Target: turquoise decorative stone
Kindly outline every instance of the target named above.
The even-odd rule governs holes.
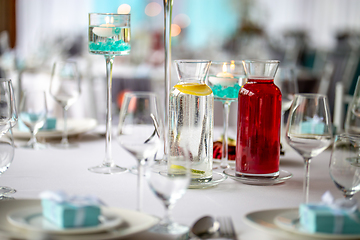
[[[80,206],[69,202],[62,202],[60,203],[52,200],[46,199],[42,199],[43,216],[48,220],[55,225],[60,228],[65,228],[86,227],[95,226],[99,224],[99,220],[100,210],[99,206],[95,205]]]
[[[129,51],[131,48],[130,44],[126,43],[125,42],[121,40],[115,41],[111,39],[107,39],[107,41],[105,42],[96,42],[98,43],[93,42],[89,42],[89,49],[90,51],[109,52],[118,52]]]
[[[358,209],[354,213],[350,213],[344,210],[338,209],[334,209],[326,205],[316,204],[301,204],[299,210],[300,218],[300,222],[303,228],[309,232],[313,233],[318,232],[324,233],[345,234],[360,234],[360,213]]]
[[[219,84],[218,84],[211,86],[211,88],[215,97],[220,98],[232,98],[237,99],[238,97],[239,91],[241,87],[240,88],[239,84],[236,84],[232,86],[223,86]]]

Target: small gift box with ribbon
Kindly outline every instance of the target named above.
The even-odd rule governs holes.
[[[100,206],[104,204],[97,198],[92,196],[69,196],[65,193],[61,191],[45,191],[40,194],[43,212],[43,216],[48,220],[55,225],[60,228],[67,228],[86,227],[95,226],[99,224],[99,217],[101,213]]]
[[[299,210],[300,218],[300,222],[303,228],[307,231],[312,233],[319,232],[323,233],[344,234],[360,234],[360,213],[358,209],[356,201],[352,200],[340,199],[335,200],[328,190],[322,197],[322,202],[317,204],[301,204]]]

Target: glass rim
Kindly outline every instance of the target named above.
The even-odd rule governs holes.
[[[127,95],[131,95],[146,96],[156,96],[154,97],[158,98],[158,95],[156,93],[148,91],[128,91],[130,92],[126,92],[124,95],[124,97]]]
[[[174,60],[175,63],[210,63],[213,61],[209,60],[197,60],[185,59],[182,59],[178,60]]]
[[[360,135],[349,133],[344,132],[342,133],[336,134],[335,137],[346,138],[354,139],[359,140],[360,140]]]
[[[89,17],[91,15],[101,15],[116,16],[128,16],[132,15],[130,13],[126,14],[111,13],[98,13],[92,12],[94,13],[88,13]]]
[[[227,64],[237,63],[242,64],[243,60],[224,60],[226,61],[213,60],[215,61],[211,60],[211,64],[218,64],[229,63]]]
[[[258,59],[254,59],[252,60],[242,60],[243,63],[280,63],[280,60],[264,60]]]
[[[294,95],[294,98],[298,97],[307,98],[311,98],[322,97],[326,98],[328,97],[324,94],[312,93],[298,93]]]

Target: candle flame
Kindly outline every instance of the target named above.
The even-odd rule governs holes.
[[[223,65],[222,69],[225,74],[227,72],[227,68],[226,63],[223,63]]]
[[[110,23],[114,23],[114,18],[112,17],[111,16]]]
[[[230,68],[233,72],[235,69],[235,62],[236,61],[232,60],[230,66]]]
[[[106,24],[110,23],[109,22],[109,16],[106,16],[105,19]]]

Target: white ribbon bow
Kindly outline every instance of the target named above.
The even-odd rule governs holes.
[[[40,194],[40,198],[54,201],[58,203],[68,203],[79,207],[93,205],[104,205],[105,207],[105,203],[95,196],[90,195],[84,196],[69,196],[63,191],[45,191]]]
[[[355,213],[358,210],[357,201],[353,199],[352,200],[341,198],[342,199],[337,199],[335,200],[331,193],[327,191],[323,194],[322,199],[322,203],[332,209],[335,215],[334,224],[334,233],[338,234],[342,233],[344,223],[343,212],[344,212],[352,219],[358,223],[360,223],[360,219],[358,217]]]

